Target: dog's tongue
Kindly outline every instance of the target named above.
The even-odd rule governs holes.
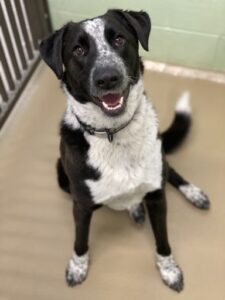
[[[109,94],[102,96],[101,100],[107,104],[107,105],[111,106],[115,106],[119,104],[120,103],[121,95],[119,94],[115,94],[109,93]]]

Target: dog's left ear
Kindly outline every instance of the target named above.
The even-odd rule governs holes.
[[[117,9],[113,9],[108,11],[108,13],[118,14],[124,18],[126,20],[136,33],[138,39],[145,50],[148,51],[148,43],[151,27],[151,23],[149,15],[146,12],[142,11],[137,12],[135,11],[130,11]]]
[[[58,79],[62,79],[63,73],[63,67],[62,52],[63,36],[67,27],[67,25],[65,25],[50,36],[42,41],[39,46],[40,54],[43,59],[54,72],[58,78]]]

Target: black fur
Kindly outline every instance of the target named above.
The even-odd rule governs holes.
[[[168,154],[172,152],[179,147],[189,132],[191,125],[191,116],[188,114],[177,112],[179,113],[176,113],[173,121],[171,125],[166,131],[162,133],[162,141],[164,150],[166,154]]]
[[[169,171],[168,174],[169,174],[168,178],[168,182],[173,186],[176,188],[178,188],[182,185],[186,185],[190,183],[187,181],[178,174],[173,168],[169,167]]]
[[[169,166],[168,177],[168,182],[174,187],[179,190],[181,186],[188,185],[191,183],[186,180],[172,168],[170,167]],[[198,201],[190,202],[198,208],[205,210],[208,210],[210,207],[210,202],[207,195],[202,191],[201,192],[199,196]],[[195,200],[197,200],[196,198]]]
[[[72,130],[66,125],[62,123],[61,128],[61,145],[60,143],[61,160],[64,171],[64,176],[66,173],[70,184],[70,189],[73,199],[73,212],[75,224],[76,232],[76,240],[74,244],[74,250],[78,255],[82,255],[87,252],[88,246],[88,240],[89,228],[93,211],[100,206],[93,203],[91,194],[85,182],[88,179],[97,180],[101,177],[97,170],[87,164],[86,158],[89,145],[83,135],[82,130]]]
[[[81,24],[85,21],[78,23],[70,22],[57,31],[51,36],[41,42],[40,47],[40,52],[43,59],[55,73],[59,79],[61,79],[66,86],[68,90],[76,99],[82,103],[86,103],[90,101],[94,101],[96,95],[90,94],[90,85],[89,78],[90,72],[96,59],[96,47],[92,38],[83,29]],[[142,69],[138,52],[138,39],[146,50],[147,48],[150,31],[150,20],[148,15],[144,12],[131,12],[119,10],[110,10],[102,17],[108,25],[105,30],[105,35],[109,43],[113,48],[113,41],[119,32],[120,35],[126,36],[127,44],[119,49],[115,49],[117,52],[126,63],[128,75],[132,80],[131,80],[130,84],[135,84],[138,80]],[[74,50],[78,44],[87,50],[87,54],[81,57],[76,57],[74,54]],[[122,22],[124,26],[120,26]]]
[[[140,71],[143,76],[144,70],[144,65],[142,60],[140,57]]]
[[[157,253],[163,256],[166,256],[171,254],[171,250],[168,239],[167,230],[166,218],[167,210],[165,192],[164,188],[156,191],[149,193],[145,196],[145,200],[152,227],[156,242]]]
[[[62,164],[67,175],[69,179],[69,181],[73,183],[71,186],[71,190],[78,186],[80,190],[80,183],[82,186],[82,194],[86,194],[87,198],[91,198],[90,192],[87,187],[84,183],[84,180],[88,179],[97,180],[100,178],[99,172],[92,167],[88,165],[86,160],[89,147],[88,143],[84,137],[82,130],[74,130],[70,128],[65,124],[62,124],[60,133],[61,135],[61,142],[60,146],[61,158]],[[76,181],[73,179],[76,178]]]
[[[41,55],[43,59],[49,66],[51,68],[58,78],[58,79],[62,79],[63,71],[63,63],[62,56],[63,40],[64,34],[67,28],[67,26],[63,26],[60,30],[57,31],[46,40],[44,40],[41,42],[39,47]]]
[[[136,224],[141,225],[145,222],[145,208],[142,202],[135,210],[130,213],[130,216],[131,218]]]
[[[148,51],[148,39],[150,34],[151,28],[151,22],[149,16],[146,12],[143,11],[139,12],[122,10],[118,9],[113,9],[115,10],[109,10],[106,14],[111,14],[115,17],[119,16],[123,18],[128,23],[130,27],[135,33],[137,38],[140,42],[143,48],[147,51]]]
[[[59,187],[63,190],[68,193],[70,193],[69,179],[68,178],[63,167],[60,157],[57,161],[57,176]]]
[[[82,22],[78,23],[70,22],[61,29],[45,40],[40,45],[40,51],[42,56],[45,61],[67,88],[69,92],[74,98],[81,103],[87,103],[91,101],[97,105],[94,99],[98,96],[100,87],[92,88],[94,80],[90,78],[90,73],[93,69],[93,65],[97,59],[97,48],[94,39],[82,28]],[[88,151],[90,147],[81,129],[72,129],[62,121],[60,133],[61,137],[60,148],[60,158],[57,163],[58,181],[60,187],[65,191],[71,193],[73,201],[73,212],[76,231],[75,236],[74,251],[79,256],[84,255],[88,249],[88,242],[91,219],[94,210],[101,206],[95,204],[90,191],[85,181],[89,179],[96,181],[100,179],[101,175],[99,171],[87,163],[88,157]],[[144,12],[138,12],[118,10],[109,10],[106,14],[100,17],[105,21],[104,34],[108,44],[113,47],[118,56],[124,61],[130,81],[123,96],[129,94],[129,84],[135,84],[143,72],[143,65],[138,53],[138,42],[140,42],[143,48],[147,50],[151,24],[148,14]],[[157,250],[158,253],[165,256],[169,255],[171,251],[167,235],[165,185],[169,175],[169,182],[178,189],[182,179],[173,172],[169,170],[163,152],[163,164],[162,185],[160,190],[147,194],[144,198],[155,237]],[[169,153],[179,145],[184,138],[188,131],[190,126],[190,118],[181,114],[177,114],[173,123],[169,129],[162,134],[163,147],[162,151]],[[126,42],[119,49],[115,48],[114,42],[118,35],[126,37]],[[75,279],[69,276],[67,271],[66,277],[68,285],[72,285],[76,284]],[[143,205],[140,210],[136,221],[143,221],[144,215]],[[76,51],[77,47],[82,48],[84,55],[76,55]]]

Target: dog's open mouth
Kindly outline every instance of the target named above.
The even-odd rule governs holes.
[[[99,99],[102,101],[102,105],[103,105],[105,109],[110,110],[115,110],[120,108],[123,104],[123,96],[122,96],[119,94],[114,94],[110,93],[106,95]]]
[[[113,115],[117,115],[123,112],[125,105],[124,95],[117,93],[109,93],[95,99],[99,100],[98,101],[98,103],[106,114]]]

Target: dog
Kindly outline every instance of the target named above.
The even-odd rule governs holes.
[[[177,104],[173,124],[160,135],[157,115],[144,89],[143,78],[144,67],[138,52],[140,42],[144,50],[148,51],[148,43],[151,27],[150,15],[143,11],[138,12],[113,9],[107,11],[104,15],[76,23],[70,22],[40,43],[40,52],[43,59],[56,75],[61,82],[67,98],[67,108],[61,123],[60,157],[57,163],[58,179],[59,186],[65,191],[71,194],[73,201],[73,212],[75,224],[75,240],[73,253],[66,270],[66,280],[68,285],[72,286],[82,283],[87,276],[89,265],[89,252],[88,241],[91,218],[95,210],[104,205],[116,210],[127,210],[132,220],[138,224],[142,224],[145,219],[145,206],[151,223],[156,243],[156,264],[162,279],[167,286],[179,293],[183,288],[183,274],[172,253],[167,234],[165,185],[167,181],[182,193],[188,201],[200,208],[209,209],[209,200],[202,190],[181,177],[166,161],[165,154],[173,151],[182,141],[188,132],[191,124],[191,112],[188,93],[183,94]]]

